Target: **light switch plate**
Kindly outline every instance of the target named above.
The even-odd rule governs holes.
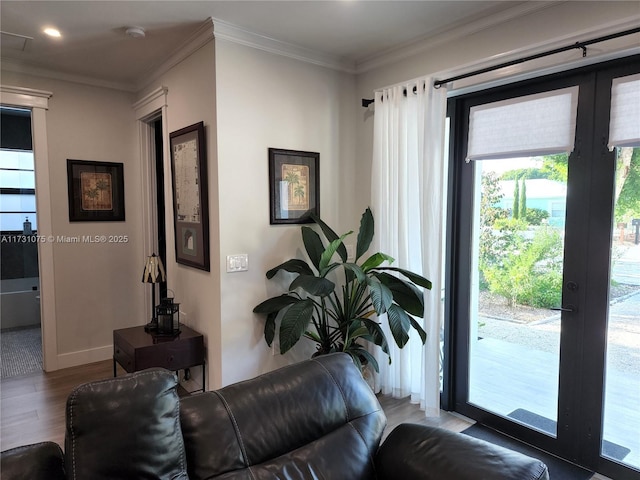
[[[227,272],[231,273],[232,272],[248,271],[248,254],[236,254],[232,255],[227,255]]]

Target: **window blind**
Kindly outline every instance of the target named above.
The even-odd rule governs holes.
[[[578,86],[529,95],[472,107],[470,111],[467,161],[474,160],[511,158],[570,152],[574,149],[578,92]]]
[[[628,76],[616,78],[612,81],[611,100],[610,125],[609,140],[608,144],[610,151],[615,147],[635,147],[640,146],[640,74],[637,74]]]

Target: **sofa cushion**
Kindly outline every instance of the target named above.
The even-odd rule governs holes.
[[[179,419],[179,401],[176,389],[177,379],[173,373],[162,369],[150,369],[117,378],[87,383],[76,387],[68,397],[66,409],[67,423],[65,439],[65,462],[68,478],[75,480],[154,479],[186,479],[185,454]]]
[[[357,480],[373,477],[373,456],[378,447],[386,419],[375,396],[347,354],[331,354],[288,366],[253,379],[226,387],[217,391],[184,398],[181,407],[181,421],[187,454],[189,476],[191,480],[216,478],[227,479],[256,478],[274,478],[275,472],[282,472],[280,478],[292,479],[329,478]]]
[[[0,472],[3,479],[17,478],[33,480],[65,480],[64,462],[62,450],[58,444],[50,441],[18,447],[4,451],[0,454]]]

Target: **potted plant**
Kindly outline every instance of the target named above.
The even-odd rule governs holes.
[[[422,317],[424,313],[423,291],[419,287],[431,289],[431,282],[417,273],[389,266],[395,261],[390,256],[379,252],[358,263],[368,250],[374,235],[374,218],[368,207],[362,216],[356,244],[355,259],[349,262],[344,240],[352,231],[339,236],[317,216],[310,215],[314,222],[318,224],[326,240],[326,246],[319,234],[308,225],[301,228],[303,242],[310,262],[299,259],[291,259],[267,271],[266,278],[272,279],[282,270],[295,275],[286,293],[266,300],[255,307],[253,311],[266,317],[264,337],[270,347],[276,334],[276,319],[280,320],[279,336],[280,350],[283,354],[293,347],[303,336],[318,344],[314,356],[340,351],[350,354],[358,367],[368,363],[378,372],[379,365],[362,342],[369,342],[379,346],[390,358],[387,339],[377,317],[386,313],[391,333],[397,345],[401,348],[408,342],[411,328],[416,330],[424,344],[427,334],[412,316]],[[391,273],[401,274],[402,278]]]

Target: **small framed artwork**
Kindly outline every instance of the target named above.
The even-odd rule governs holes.
[[[175,240],[176,259],[178,263],[207,271],[210,271],[207,167],[206,163],[205,132],[203,121],[174,132],[170,134],[170,141]]]
[[[70,222],[93,221],[125,221],[123,163],[101,162],[67,159],[68,194],[69,206],[69,218]]]
[[[319,153],[311,152],[269,148],[269,177],[270,199],[270,224],[294,224],[311,223],[310,213],[320,216],[319,205]]]

